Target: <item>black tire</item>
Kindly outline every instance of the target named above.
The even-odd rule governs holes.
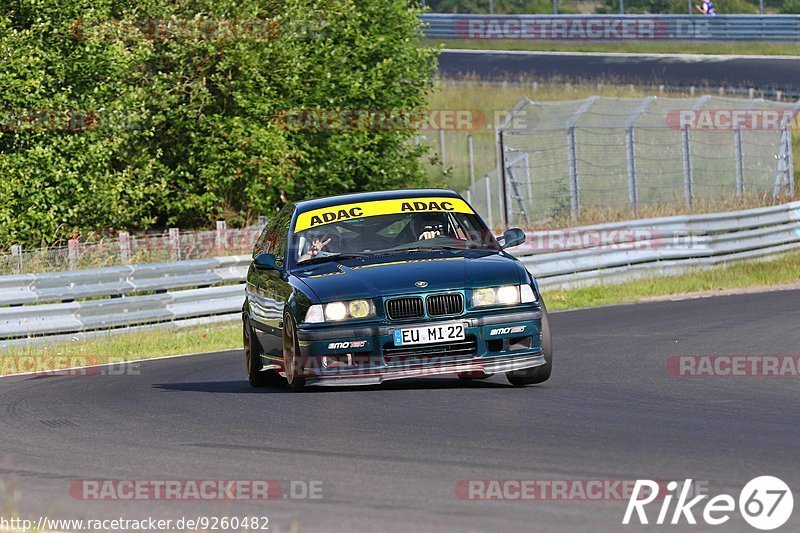
[[[507,372],[506,376],[509,382],[515,386],[522,386],[542,383],[548,380],[551,374],[553,359],[553,353],[548,314],[543,300],[541,304],[543,313],[542,320],[542,345],[543,353],[546,363],[537,367],[526,369]]]
[[[274,386],[278,385],[282,382],[282,378],[273,370],[263,371],[262,367],[261,354],[263,353],[263,349],[251,325],[247,316],[243,314],[243,341],[245,357],[245,364],[248,380],[251,386],[256,387]]]
[[[302,359],[299,355],[299,345],[296,336],[296,327],[294,321],[288,313],[284,315],[283,344],[284,368],[288,385],[292,392],[300,392],[304,390],[306,380],[302,373],[303,372]]]

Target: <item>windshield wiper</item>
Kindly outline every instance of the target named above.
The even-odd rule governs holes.
[[[390,251],[399,253],[406,252],[422,252],[426,251],[449,250],[462,251],[468,249],[462,246],[442,245],[437,245],[433,246],[416,246],[408,248],[399,248]]]
[[[373,254],[357,253],[341,253],[339,254],[333,254],[324,256],[320,255],[304,260],[297,262],[298,266],[303,266],[311,264],[321,263],[331,261],[336,261],[344,259],[361,258],[367,257]]]

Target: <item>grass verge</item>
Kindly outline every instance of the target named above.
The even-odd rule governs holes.
[[[229,324],[113,335],[100,338],[48,345],[38,345],[16,348],[0,355],[0,375],[34,371],[39,372],[65,368],[161,357],[187,353],[198,353],[241,348],[241,326],[237,321]],[[757,288],[800,283],[800,250],[763,260],[743,261],[719,266],[711,269],[694,271],[679,276],[654,278],[617,285],[605,285],[568,290],[542,290],[550,311],[644,301],[655,298],[703,293],[716,294],[738,289]]]
[[[560,310],[643,301],[660,297],[681,296],[695,293],[712,294],[723,294],[727,291],[784,285],[800,282],[800,251],[795,251],[766,259],[742,261],[722,265],[705,270],[694,270],[678,276],[645,279],[617,285],[603,285],[567,290],[542,290],[549,309]]]
[[[35,344],[10,348],[0,354],[0,375],[5,375],[30,372],[46,372],[58,369],[101,365],[126,361],[155,358],[190,353],[203,353],[221,350],[241,348],[241,325],[237,320],[230,323],[171,329],[162,329],[110,335],[101,337],[51,344]]]

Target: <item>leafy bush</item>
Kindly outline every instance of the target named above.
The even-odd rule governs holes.
[[[435,52],[417,46],[419,30],[418,14],[406,0],[136,0],[9,0],[0,9],[0,95],[0,245],[50,243],[92,228],[203,227],[219,217],[242,224],[281,206],[288,200],[360,190],[412,187],[425,183],[418,150],[411,141],[413,129],[298,130],[285,127],[278,117],[295,110],[401,110],[412,113],[424,108],[435,64]],[[153,25],[134,26],[107,22],[184,20],[251,21],[267,18],[274,20],[267,37],[193,38],[153,34]],[[108,28],[123,27],[129,30],[111,35]]]

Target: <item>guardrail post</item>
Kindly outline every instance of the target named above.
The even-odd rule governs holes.
[[[68,240],[68,259],[69,269],[74,269],[77,267],[79,258],[80,251],[79,246],[79,239],[75,238]]]
[[[174,259],[178,261],[182,260],[181,245],[181,237],[179,228],[169,228],[169,244],[172,251]]]
[[[740,202],[742,202],[744,198],[744,176],[743,155],[742,136],[740,127],[734,130],[734,144],[736,164],[736,187],[737,197]]]
[[[120,231],[118,234],[118,239],[120,251],[120,261],[124,264],[130,263],[131,258],[131,250],[130,237],[129,232],[125,231]]]
[[[23,266],[23,261],[22,246],[17,244],[11,246],[12,265],[12,271],[14,274],[18,274],[22,272]]]
[[[567,130],[568,163],[569,169],[569,181],[570,203],[571,217],[574,222],[578,222],[580,205],[578,174],[575,133],[575,127],[571,126]]]
[[[227,224],[225,220],[220,220],[216,222],[215,241],[215,247],[218,249],[227,249]]]
[[[691,152],[689,138],[689,130],[687,125],[682,131],[682,142],[684,181],[684,193],[686,205],[689,210],[692,210],[693,196],[693,183],[691,159]]]

